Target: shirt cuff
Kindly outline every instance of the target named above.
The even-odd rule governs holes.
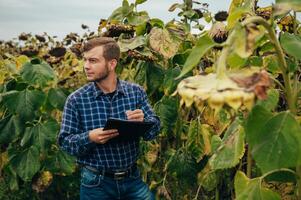
[[[87,131],[82,133],[81,132],[79,142],[81,145],[79,146],[83,146],[85,150],[86,150],[96,145],[96,144],[89,139],[89,131]]]
[[[150,121],[155,122],[155,123],[151,129],[146,133],[144,134],[143,139],[147,141],[152,140],[157,136],[160,130],[160,121],[156,116],[154,117],[150,117],[145,119],[145,121]]]

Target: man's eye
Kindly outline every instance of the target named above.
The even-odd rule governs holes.
[[[98,61],[95,59],[90,59],[89,62],[92,63],[96,63]]]

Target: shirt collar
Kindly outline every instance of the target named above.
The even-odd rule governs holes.
[[[95,98],[99,96],[100,95],[105,95],[105,93],[97,86],[96,82],[92,82],[92,85],[93,95]],[[123,86],[123,82],[117,78],[117,89],[116,87],[117,94],[121,94],[125,95],[126,94]]]

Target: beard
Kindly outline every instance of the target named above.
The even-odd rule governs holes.
[[[90,82],[100,82],[106,79],[109,75],[109,70],[108,63],[106,63],[104,69],[104,71],[98,74],[97,75],[95,78],[88,80]]]

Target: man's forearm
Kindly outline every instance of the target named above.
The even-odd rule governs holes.
[[[58,139],[59,146],[65,151],[72,155],[77,156],[81,156],[87,153],[95,144],[89,140],[89,131],[77,134],[72,134],[61,131],[61,132]]]

